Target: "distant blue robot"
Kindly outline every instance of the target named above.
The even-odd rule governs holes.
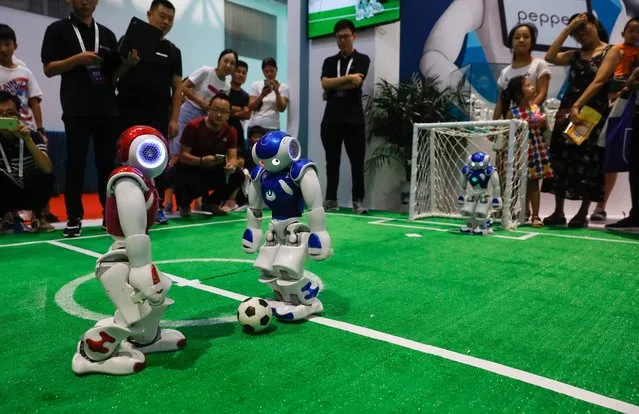
[[[253,147],[252,156],[257,165],[251,173],[251,180],[248,191],[247,228],[244,233],[242,243],[245,253],[259,253],[254,265],[260,272],[259,281],[268,285],[273,291],[275,300],[270,301],[274,316],[281,320],[291,321],[305,318],[309,315],[322,312],[323,306],[317,297],[324,284],[318,277],[304,272],[304,264],[308,257],[317,261],[323,260],[332,255],[331,240],[326,228],[322,194],[315,164],[308,159],[300,159],[301,149],[298,140],[281,131],[271,131],[263,136]],[[265,241],[262,246],[262,210],[265,205],[272,210],[272,219],[265,234]],[[299,222],[306,204],[308,208],[308,225]]]
[[[483,152],[476,152],[469,157],[467,164],[462,168],[461,185],[461,194],[458,199],[461,215],[467,219],[466,225],[459,228],[461,232],[467,234],[487,235],[492,232],[492,222],[491,215],[493,210],[499,210],[502,206],[500,183],[498,173],[495,168],[490,162],[490,156]],[[467,191],[468,184],[470,184],[470,190]]]

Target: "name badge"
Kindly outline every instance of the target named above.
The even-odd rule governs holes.
[[[92,82],[95,85],[103,85],[107,83],[106,78],[106,77],[100,66],[90,66],[92,67],[87,67],[88,72]]]

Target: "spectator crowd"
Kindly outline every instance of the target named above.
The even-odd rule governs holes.
[[[92,17],[98,5],[98,0],[69,0],[71,11],[69,17],[54,22],[47,27],[42,43],[41,54],[44,75],[50,77],[61,76],[60,98],[66,143],[64,200],[68,219],[63,233],[66,238],[81,235],[84,210],[82,195],[89,142],[93,141],[100,202],[104,210],[108,177],[115,166],[116,141],[120,134],[132,125],[148,125],[160,131],[170,142],[170,166],[156,181],[160,196],[160,208],[155,222],[163,224],[168,222],[165,212],[178,211],[181,216],[191,215],[191,206],[214,215],[222,215],[245,206],[247,199],[242,191],[253,163],[242,123],[248,121],[248,143],[254,144],[266,131],[279,128],[279,114],[287,110],[289,97],[287,85],[277,80],[277,61],[269,56],[262,63],[263,81],[256,82],[247,93],[243,88],[249,68],[234,49],[225,49],[220,54],[216,66],[203,66],[184,78],[181,50],[165,37],[172,29],[176,10],[169,0],[149,0],[148,24],[163,33],[154,57],[141,58],[136,49],[121,57],[119,50],[122,40]],[[42,124],[41,102],[43,95],[32,71],[14,55],[18,45],[15,31],[7,24],[0,24],[0,127],[0,189],[3,195],[0,205],[0,231],[54,231],[51,221],[58,221],[48,210],[48,203],[54,189],[53,169],[47,151],[47,133]],[[20,210],[31,212],[30,228],[26,226]]]
[[[93,140],[100,203],[105,208],[107,180],[114,166],[117,137],[131,125],[151,125],[170,140],[170,165],[156,181],[161,199],[156,223],[168,223],[166,213],[176,211],[183,217],[190,216],[192,206],[216,216],[246,207],[245,184],[254,165],[250,148],[268,131],[280,129],[280,114],[289,108],[289,87],[277,79],[278,65],[273,57],[264,58],[260,67],[265,78],[252,84],[248,92],[243,89],[249,68],[234,49],[222,49],[214,66],[203,66],[184,77],[181,50],[165,37],[172,29],[176,7],[168,0],[149,0],[148,23],[163,34],[153,58],[141,58],[135,49],[122,56],[119,51],[122,40],[92,17],[99,0],[69,0],[71,14],[47,26],[40,53],[45,77],[61,77],[60,96],[66,140],[66,157],[64,199],[68,220],[63,232],[65,237],[80,236],[84,214],[82,194],[89,140]],[[573,16],[548,50],[544,60],[531,57],[538,33],[533,24],[517,24],[508,36],[514,59],[499,75],[500,96],[494,118],[522,118],[529,122],[527,211],[534,227],[561,225],[586,228],[589,220],[606,220],[606,203],[615,183],[616,173],[604,171],[606,121],[612,108],[639,87],[638,59],[639,19],[631,19],[623,30],[624,44],[609,46],[607,33],[594,15],[587,13]],[[14,55],[18,45],[15,33],[7,24],[0,24],[0,231],[26,229],[18,210],[31,211],[30,231],[54,231],[48,203],[53,191],[53,168],[47,152],[47,131],[43,128],[41,103],[43,95],[33,72]],[[324,60],[321,79],[326,107],[321,127],[321,139],[326,154],[327,186],[324,208],[328,211],[338,209],[337,193],[342,145],[351,162],[353,211],[358,214],[368,213],[364,207],[364,181],[365,127],[361,88],[371,63],[368,56],[354,49],[355,27],[351,21],[341,20],[334,27],[339,53]],[[569,67],[569,78],[552,131],[542,113],[551,75],[548,63]],[[638,142],[632,139],[630,177],[633,208],[628,218],[606,226],[612,230],[639,229]],[[579,113],[587,106],[602,114],[587,140],[577,145],[563,133],[570,122],[580,123]],[[539,217],[540,191],[555,194],[554,212],[543,220]],[[568,221],[564,213],[564,199],[581,200],[580,211]],[[494,142],[498,165],[503,160],[504,142]],[[570,36],[580,44],[580,49],[565,49],[563,45]],[[593,214],[588,217],[590,203],[598,203]]]

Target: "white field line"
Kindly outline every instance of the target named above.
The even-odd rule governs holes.
[[[157,226],[150,229],[149,232],[162,231],[186,228],[216,225],[229,223],[244,222],[247,220],[243,217],[242,219],[238,219],[219,221],[215,221],[182,225],[174,226],[165,226],[161,227]],[[31,241],[0,245],[0,248],[15,247],[39,244],[47,243],[51,240],[42,240],[40,241]],[[65,238],[61,238],[53,241],[70,240],[82,240],[106,237],[110,237],[107,233],[89,236],[81,236],[67,239]]]
[[[385,226],[404,228],[416,229],[432,231],[451,233],[457,233],[453,231],[445,229],[429,227],[420,226],[412,225],[396,224],[385,222],[381,220],[377,221],[367,223],[376,225]],[[501,238],[513,240],[523,240],[519,237],[512,237],[503,235],[495,234],[491,234],[489,237]]]
[[[618,400],[548,378],[497,363],[466,355],[434,346],[428,345],[371,329],[318,316],[312,316],[307,319],[315,323],[402,347],[481,369],[499,375],[536,386],[561,394],[596,405],[621,412],[630,413],[639,413],[639,406]],[[244,300],[246,296],[233,292],[202,284],[198,281],[186,279],[172,275],[171,277],[176,283],[239,301]],[[99,256],[98,253],[57,242],[51,244],[93,257]]]
[[[639,244],[639,241],[635,240],[615,239],[594,237],[588,236],[568,235],[552,233],[542,233],[530,232],[519,230],[506,231],[509,233],[522,234],[526,235],[535,233],[535,236],[553,237],[582,240],[608,242],[611,243],[634,244]],[[370,219],[379,219],[371,223],[379,224],[391,221],[396,221],[412,223],[422,223],[434,225],[454,227],[458,227],[461,225],[453,223],[433,221],[419,220],[418,221],[398,218],[392,218],[370,215],[357,215],[342,213],[338,213],[328,212],[327,215],[331,215],[355,218]],[[446,230],[427,227],[416,227],[408,227],[413,228],[437,231],[446,231]],[[524,240],[534,237],[532,236],[526,238],[522,237],[506,237],[503,238],[508,238],[514,240]],[[500,237],[494,234],[489,237]]]

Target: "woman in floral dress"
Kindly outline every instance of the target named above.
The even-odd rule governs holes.
[[[602,201],[604,193],[603,148],[597,146],[597,139],[608,115],[609,110],[607,84],[613,73],[619,59],[619,52],[607,44],[608,36],[596,17],[589,13],[572,16],[569,23],[552,44],[545,57],[549,63],[570,67],[569,82],[556,117],[550,149],[550,155],[553,165],[555,179],[543,181],[542,191],[555,194],[555,208],[553,214],[543,220],[546,225],[565,225],[564,203],[565,199],[582,200],[580,211],[568,222],[569,227],[586,227],[588,223],[587,215],[591,201]],[[578,122],[577,115],[585,104],[603,115],[584,143],[577,145],[567,138],[563,134],[570,121]],[[578,50],[560,51],[568,36],[572,36],[582,47]]]

